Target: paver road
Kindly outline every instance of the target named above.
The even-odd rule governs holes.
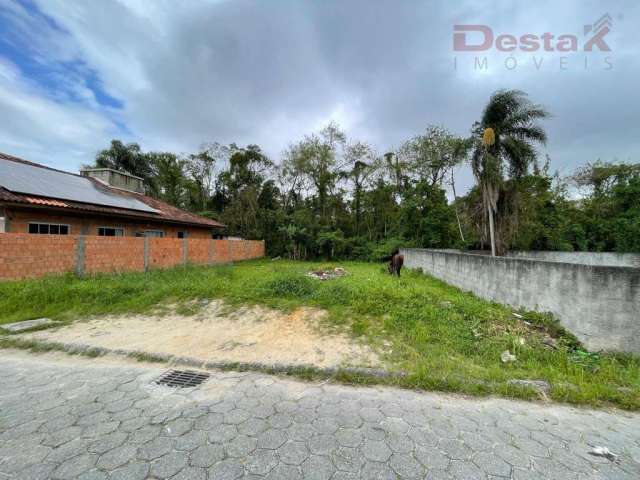
[[[449,395],[421,393],[385,388],[364,388],[300,382],[256,373],[213,372],[209,381],[194,389],[173,389],[152,384],[165,368],[105,360],[78,359],[56,355],[32,356],[16,352],[0,351],[0,479],[142,479],[149,478],[196,479],[337,479],[449,478],[456,479],[504,478],[589,479],[640,478],[640,415],[621,412],[604,412],[495,399],[470,399]],[[606,446],[621,456],[618,463],[587,454],[592,445]]]

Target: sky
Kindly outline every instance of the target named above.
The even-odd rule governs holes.
[[[441,125],[460,136],[467,136],[491,94],[500,88],[521,89],[553,115],[544,124],[550,140],[538,150],[542,158],[549,154],[551,170],[566,176],[579,166],[592,161],[640,161],[640,31],[640,3],[636,1],[561,1],[515,2],[511,1],[341,0],[304,0],[128,1],[0,0],[0,151],[70,171],[92,162],[97,151],[108,146],[112,138],[138,143],[146,150],[166,150],[178,153],[194,152],[205,142],[257,144],[277,163],[285,147],[335,120],[351,139],[370,142],[381,155],[432,125]],[[455,51],[453,37],[455,25],[485,25],[495,37],[485,51]],[[523,51],[519,42],[511,53],[498,50],[498,35],[539,35],[548,32],[554,36],[548,50]],[[575,35],[577,51],[558,52],[559,35]],[[459,191],[466,191],[474,182],[468,166],[458,170]],[[606,47],[599,44],[585,52],[584,45],[598,31]],[[467,32],[466,45],[480,45],[484,34]]]

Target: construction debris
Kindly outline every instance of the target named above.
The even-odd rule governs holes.
[[[342,277],[348,274],[342,267],[337,267],[331,270],[320,270],[308,272],[307,276],[318,279],[323,281]]]
[[[40,318],[36,319],[7,324],[0,326],[0,329],[2,329],[12,333],[16,333],[21,332],[35,328],[39,328],[54,325],[58,323],[48,318]]]
[[[549,336],[545,336],[542,340],[542,342],[546,348],[555,350],[558,348],[557,344],[557,340]]]
[[[509,384],[521,386],[531,388],[546,396],[550,392],[551,386],[548,382],[541,380],[512,379],[508,381]]]
[[[610,451],[608,447],[595,446],[588,453],[594,456],[598,456],[606,458],[613,462],[617,462],[619,456]]]
[[[517,359],[516,355],[511,354],[508,350],[501,353],[501,361],[504,363],[515,362]]]

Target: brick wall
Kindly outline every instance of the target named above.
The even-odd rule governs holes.
[[[247,258],[254,258],[264,256],[264,244],[257,242],[247,242],[228,240],[228,247],[230,250],[229,255],[232,261],[238,261]]]
[[[216,263],[222,263],[226,262],[231,261],[231,251],[229,248],[229,240],[213,240],[213,261]]]
[[[190,239],[187,240],[187,254],[188,262],[196,264],[207,264],[212,262],[212,251],[215,240]]]
[[[122,238],[112,237],[103,237],[87,236],[84,240],[84,272],[88,274],[104,272],[143,271],[145,267],[144,256],[144,248],[145,238],[127,237]]]
[[[3,233],[0,237],[0,279],[11,279],[43,276],[50,274],[74,271],[76,260],[76,238],[72,236],[46,236]]]
[[[36,278],[51,274],[59,274],[70,272],[85,274],[133,271],[143,271],[156,268],[167,268],[188,263],[204,265],[208,264],[225,263],[263,257],[265,252],[264,241],[154,238],[39,235],[33,235],[21,233],[0,233],[0,280],[28,278]]]
[[[185,263],[183,249],[184,243],[184,239],[164,238],[148,238],[149,243],[148,264],[149,268],[166,268]]]

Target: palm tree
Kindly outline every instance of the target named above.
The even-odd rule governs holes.
[[[539,121],[548,118],[549,114],[543,107],[534,104],[527,98],[527,94],[518,90],[498,90],[491,97],[483,112],[480,122],[474,125],[474,136],[477,140],[472,159],[472,168],[481,190],[483,207],[488,217],[493,257],[502,251],[502,245],[496,245],[495,219],[500,191],[505,172],[512,178],[518,179],[527,173],[528,167],[536,157],[535,144],[545,144],[547,139],[546,133]]]

